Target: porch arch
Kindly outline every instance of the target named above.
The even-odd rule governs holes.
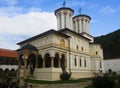
[[[51,54],[47,53],[45,55],[45,66],[46,68],[51,67],[51,60],[50,55]]]

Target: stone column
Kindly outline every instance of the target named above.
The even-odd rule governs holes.
[[[17,75],[17,79],[19,79],[20,75],[20,60],[19,59],[21,58],[16,59],[18,60],[18,68]]]
[[[75,32],[77,32],[78,28],[77,24],[77,20],[75,20],[75,28],[76,26]]]
[[[36,54],[36,70],[38,67],[38,54]]]
[[[27,77],[27,60],[28,59],[24,58],[24,79],[28,78]]]
[[[51,66],[53,69],[54,65],[54,57],[51,57]]]
[[[86,32],[85,25],[85,18],[83,21],[83,32]]]
[[[82,33],[81,22],[81,18],[79,21],[79,32]]]
[[[43,66],[41,67],[45,68],[45,58],[43,58]]]
[[[61,58],[59,58],[58,61],[58,67],[61,68]]]
[[[64,13],[62,11],[61,18],[61,29],[64,28]]]

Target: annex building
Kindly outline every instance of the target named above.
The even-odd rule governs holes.
[[[18,45],[20,45],[20,49],[18,49],[19,56],[18,61],[18,77],[29,78],[31,78],[39,80],[59,80],[60,78],[60,74],[62,73],[62,69],[60,68],[65,68],[66,72],[71,72],[71,78],[75,79],[80,78],[84,78],[91,77],[95,76],[95,73],[99,73],[99,71],[104,71],[103,60],[103,51],[100,45],[94,43],[94,39],[90,34],[90,23],[91,17],[87,15],[83,14],[79,14],[75,16],[74,15],[74,10],[70,8],[66,7],[62,7],[55,10],[55,15],[57,19],[57,30],[52,29],[23,41],[19,42]]]
[[[0,78],[8,76],[15,77],[16,76],[18,65],[17,67],[18,62],[17,64],[18,60],[17,62],[18,53],[17,52],[13,50],[5,49],[0,48]]]

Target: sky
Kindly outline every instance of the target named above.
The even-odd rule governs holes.
[[[61,7],[63,7],[63,1],[65,0],[0,0],[0,48],[10,49],[15,50],[19,48],[20,47],[16,44],[19,42],[34,36],[44,32],[48,30],[53,29],[57,30],[57,22],[54,13],[55,10]],[[66,7],[69,7],[75,11],[74,14],[74,16],[79,14],[79,10],[81,7],[81,13],[89,16],[92,18],[90,24],[90,34],[95,37],[98,36],[104,35],[114,31],[118,29],[120,29],[120,7],[119,0],[66,0]]]

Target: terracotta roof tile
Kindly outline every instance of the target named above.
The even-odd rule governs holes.
[[[0,57],[8,57],[13,58],[17,58],[18,54],[17,52],[13,50],[3,49],[0,48]]]

